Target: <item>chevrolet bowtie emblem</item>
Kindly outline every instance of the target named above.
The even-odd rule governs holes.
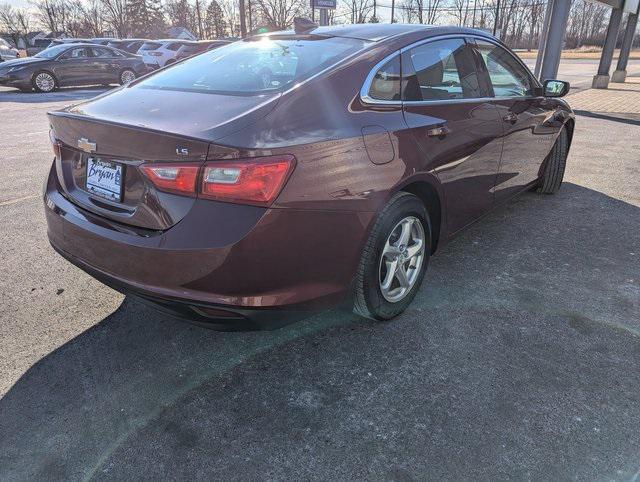
[[[77,141],[77,144],[78,148],[84,151],[89,153],[97,151],[96,150],[96,143],[90,142],[87,138],[82,138]]]

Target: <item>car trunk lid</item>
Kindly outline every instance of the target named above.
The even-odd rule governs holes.
[[[139,167],[143,164],[153,162],[186,163],[200,165],[205,162],[211,141],[244,127],[258,115],[265,115],[267,111],[255,105],[264,103],[257,99],[252,102],[234,102],[235,97],[226,95],[226,109],[218,105],[222,100],[213,101],[207,94],[183,93],[182,105],[173,96],[174,92],[161,92],[164,96],[150,95],[138,100],[116,95],[108,95],[71,108],[48,114],[53,133],[60,146],[60,155],[56,162],[56,172],[64,195],[81,208],[118,222],[151,230],[165,230],[179,222],[189,211],[196,200],[192,197],[158,190]],[[202,102],[208,100],[206,107],[191,98],[195,95],[200,96]],[[216,153],[226,152],[226,147],[216,146]]]

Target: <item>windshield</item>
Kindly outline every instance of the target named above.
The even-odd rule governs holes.
[[[140,82],[136,87],[146,88],[244,95],[249,95],[281,90],[313,75],[345,58],[349,55],[360,50],[366,45],[365,41],[347,38],[306,37],[301,39],[293,37],[281,38],[258,37],[229,44],[219,48],[189,59],[166,70],[161,71]]]
[[[62,44],[63,45],[56,45],[48,48],[36,54],[34,57],[42,58],[51,59],[55,57],[66,50],[70,46]]]

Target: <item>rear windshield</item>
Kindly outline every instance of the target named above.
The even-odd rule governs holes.
[[[303,38],[288,37],[280,38],[259,37],[232,43],[189,59],[166,70],[162,70],[137,84],[137,87],[159,89],[243,95],[249,95],[281,90],[313,75],[364,48],[366,42],[361,40],[346,38],[307,37]]]
[[[161,46],[162,44],[154,42],[145,42],[140,49],[141,50],[155,50]]]

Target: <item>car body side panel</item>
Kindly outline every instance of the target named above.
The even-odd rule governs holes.
[[[562,121],[556,118],[556,111],[560,106],[559,102],[541,97],[533,97],[524,99],[510,99],[506,100],[496,99],[495,104],[499,112],[504,130],[504,141],[503,154],[499,173],[496,179],[495,192],[497,202],[507,199],[516,194],[540,177],[540,167],[553,145],[562,125]]]
[[[481,216],[493,206],[493,189],[502,151],[502,129],[496,108],[491,102],[481,101],[435,104],[421,104],[404,103],[405,117],[420,151],[427,160],[430,169],[435,171],[443,187],[448,216],[448,235],[452,234]],[[431,136],[430,131],[440,126],[448,132],[443,136]]]

